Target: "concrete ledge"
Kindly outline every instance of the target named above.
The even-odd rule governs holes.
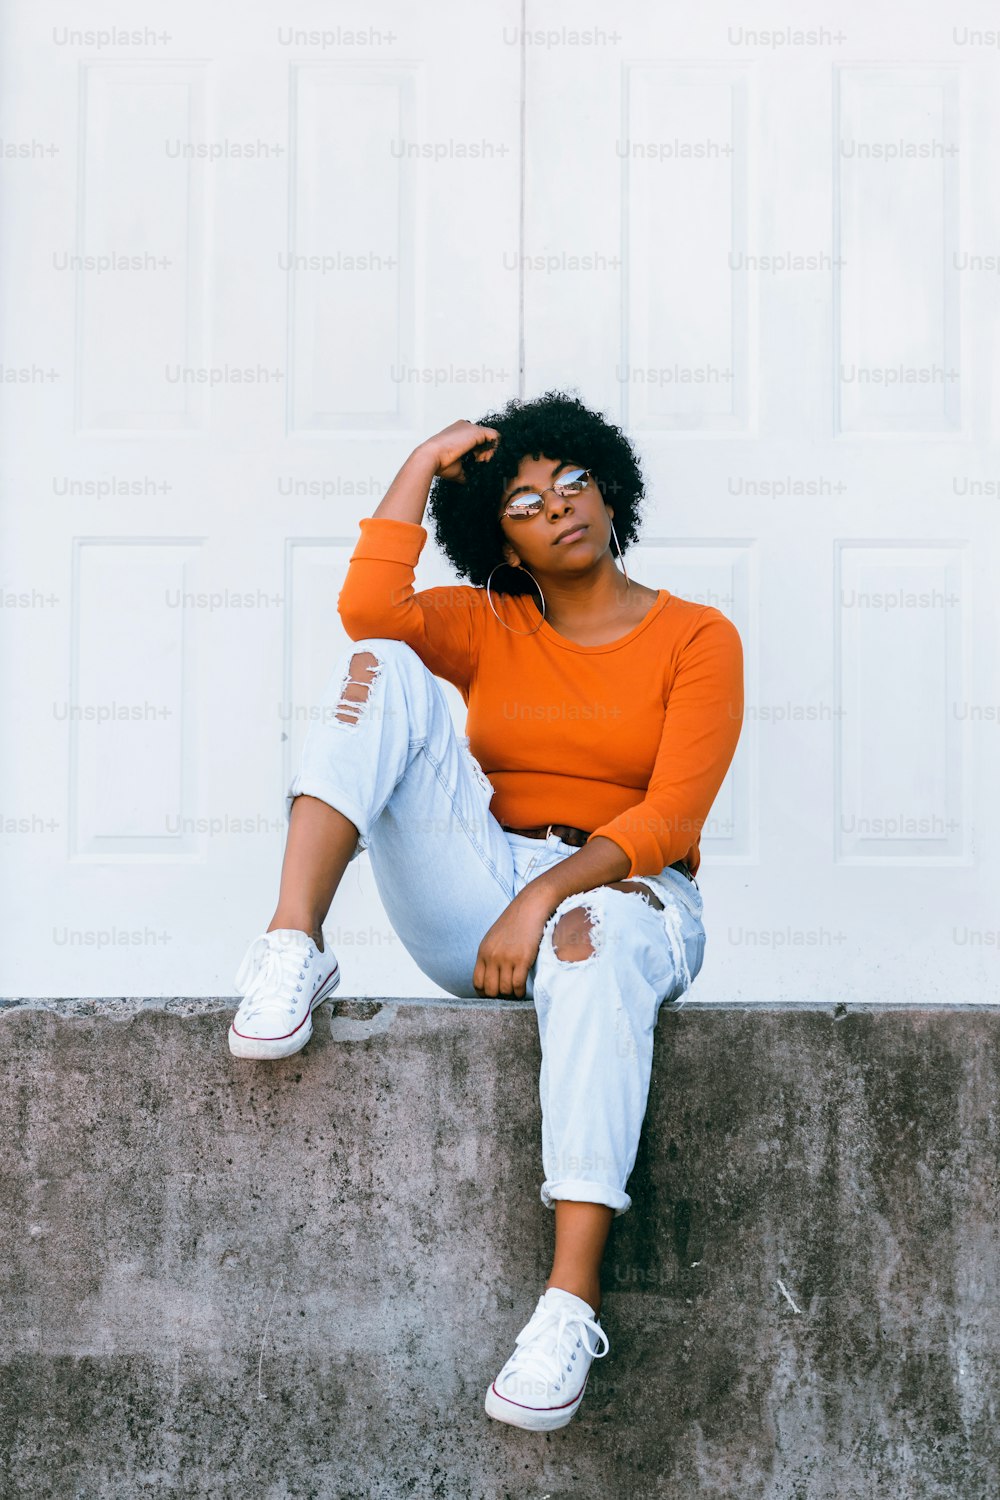
[[[0,1129],[3,1342],[0,1465],[3,1493],[22,1496],[373,1497],[660,1497],[675,1500],[992,1500],[1000,1490],[1000,1223],[996,1187],[1000,1140],[1000,1013],[994,1008],[662,1008],[644,1137],[629,1187],[636,1204],[613,1228],[603,1279],[610,1356],[595,1363],[579,1417],[547,1438],[502,1427],[484,1416],[482,1396],[533,1308],[548,1268],[553,1216],[539,1202],[538,1036],[530,1003],[343,1001],[320,1010],[310,1047],[282,1064],[238,1063],[225,1046],[232,1001],[13,1001],[0,1009],[5,1071]]]

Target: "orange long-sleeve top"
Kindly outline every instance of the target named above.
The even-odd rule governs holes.
[[[652,875],[682,857],[694,875],[700,866],[700,834],[735,752],[744,719],[742,638],[731,621],[717,608],[681,599],[662,588],[646,616],[624,636],[607,644],[585,646],[560,635],[545,621],[530,635],[541,614],[532,597],[490,593],[500,620],[490,610],[485,590],[459,584],[414,591],[415,567],[429,534],[424,526],[395,519],[368,517],[360,521],[360,532],[338,601],[338,612],[350,638],[383,637],[407,642],[431,672],[457,686],[466,705],[468,746],[496,790],[489,809],[501,824],[517,828],[563,823],[612,840],[629,856],[629,877]]]

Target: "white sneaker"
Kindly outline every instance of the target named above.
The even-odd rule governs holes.
[[[531,1318],[515,1339],[517,1347],[486,1393],[485,1411],[495,1419],[532,1430],[545,1431],[563,1427],[573,1418],[582,1401],[593,1357],[602,1357],[609,1352],[609,1341],[592,1308],[584,1300],[560,1288],[550,1287],[541,1295]],[[599,1344],[592,1346],[589,1335],[596,1335]],[[598,1353],[600,1340],[605,1346]]]
[[[235,1057],[276,1060],[293,1054],[305,1046],[312,1036],[312,1010],[332,995],[340,981],[339,964],[331,951],[320,952],[313,940],[305,932],[292,929],[277,929],[254,939],[241,964],[235,979],[237,993],[244,996],[229,1029],[229,1048]]]

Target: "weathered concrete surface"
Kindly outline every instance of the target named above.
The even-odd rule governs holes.
[[[795,1012],[682,1008],[661,1010],[650,1107],[631,1189],[636,1204],[613,1228],[603,1283],[610,1356],[595,1362],[581,1413],[565,1430],[543,1437],[494,1424],[481,1409],[485,1390],[533,1308],[547,1272],[553,1220],[539,1201],[538,1039],[531,1006],[346,1002],[318,1012],[316,1036],[305,1052],[279,1065],[236,1062],[226,1048],[229,1005],[76,1003],[0,1013],[6,1079],[2,1091],[2,1478],[4,1495],[96,1497],[603,1497],[726,1500],[991,1500],[1000,1494],[1000,1228],[998,1224],[998,1013],[990,1011]]]

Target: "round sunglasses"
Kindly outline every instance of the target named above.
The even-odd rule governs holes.
[[[577,468],[570,471],[564,479],[540,493],[535,492],[519,495],[511,499],[504,508],[501,515],[511,519],[527,518],[538,514],[544,504],[544,496],[550,489],[560,498],[569,498],[576,497],[588,488],[593,477],[591,470]]]

